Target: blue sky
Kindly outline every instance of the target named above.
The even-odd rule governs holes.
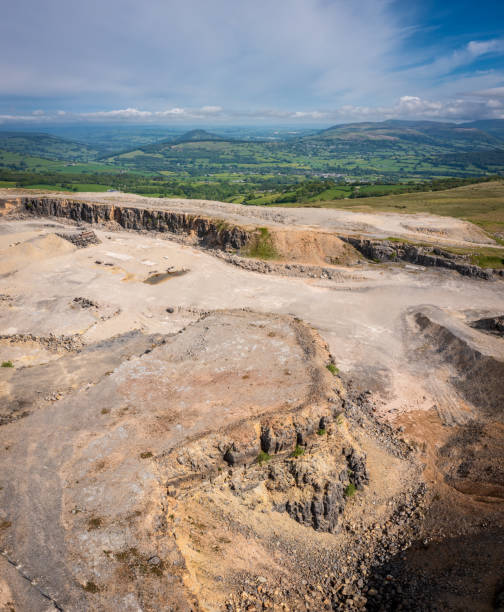
[[[18,122],[80,122],[229,123],[276,123],[323,124],[393,118],[459,121],[486,118],[504,118],[504,0],[389,1],[385,0],[143,0],[19,0],[4,3],[0,23],[0,121],[3,125]]]

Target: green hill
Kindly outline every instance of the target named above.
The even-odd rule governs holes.
[[[490,133],[473,124],[460,124],[425,121],[408,121],[391,120],[382,122],[373,122],[336,125],[307,138],[313,141],[335,141],[358,147],[363,144],[388,148],[414,144],[419,144],[453,150],[462,148],[481,149],[501,148],[504,143],[495,133]]]
[[[491,120],[481,120],[468,123],[464,124],[463,125],[481,130],[503,141],[504,144],[504,119],[493,119]]]
[[[86,162],[95,159],[98,153],[96,150],[84,144],[43,133],[19,132],[2,131],[0,134],[0,150],[11,153],[32,157],[38,157],[43,159],[56,161],[63,160],[69,162]]]
[[[225,141],[229,139],[227,139],[215,134],[206,131],[202,129],[196,129],[189,131],[174,140],[173,143],[178,144],[188,142],[200,142],[221,141]]]

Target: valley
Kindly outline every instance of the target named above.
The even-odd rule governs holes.
[[[347,124],[325,129],[224,128],[213,131],[198,129],[185,131],[152,126],[115,128],[47,127],[45,133],[0,131],[0,182],[4,187],[43,188],[82,192],[115,190],[157,197],[183,197],[218,200],[257,205],[274,205],[288,203],[315,204],[373,196],[443,189],[502,175],[504,167],[504,141],[502,135],[502,119],[481,124],[393,121]]]

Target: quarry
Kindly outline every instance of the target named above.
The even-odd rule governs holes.
[[[343,210],[246,206],[200,200],[149,198],[119,193],[70,194],[0,189],[0,572],[0,610],[128,611],[467,610],[504,610],[504,338],[504,280],[501,270],[476,266],[462,253],[475,245],[499,247],[480,227],[459,219],[426,214],[368,213]]]

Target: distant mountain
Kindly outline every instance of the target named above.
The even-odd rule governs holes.
[[[50,160],[61,160],[73,162],[78,161],[88,161],[96,158],[97,154],[96,150],[84,144],[44,133],[18,132],[2,131],[0,134],[0,150],[32,157],[38,157]]]
[[[337,125],[322,131],[315,135],[307,138],[311,140],[319,140],[360,144],[367,142],[376,145],[381,144],[389,146],[414,143],[452,148],[468,148],[488,149],[502,147],[503,141],[495,135],[484,130],[473,124],[459,124],[428,121],[411,121],[389,120],[382,122],[367,122]]]
[[[481,130],[498,138],[504,141],[504,119],[494,119],[490,120],[481,120],[475,121],[468,123],[462,124],[467,127],[472,127]]]
[[[195,129],[190,131],[189,131],[177,138],[172,143],[177,144],[188,142],[198,142],[221,141],[229,141],[229,139],[224,138],[220,136],[206,131],[202,129]]]

